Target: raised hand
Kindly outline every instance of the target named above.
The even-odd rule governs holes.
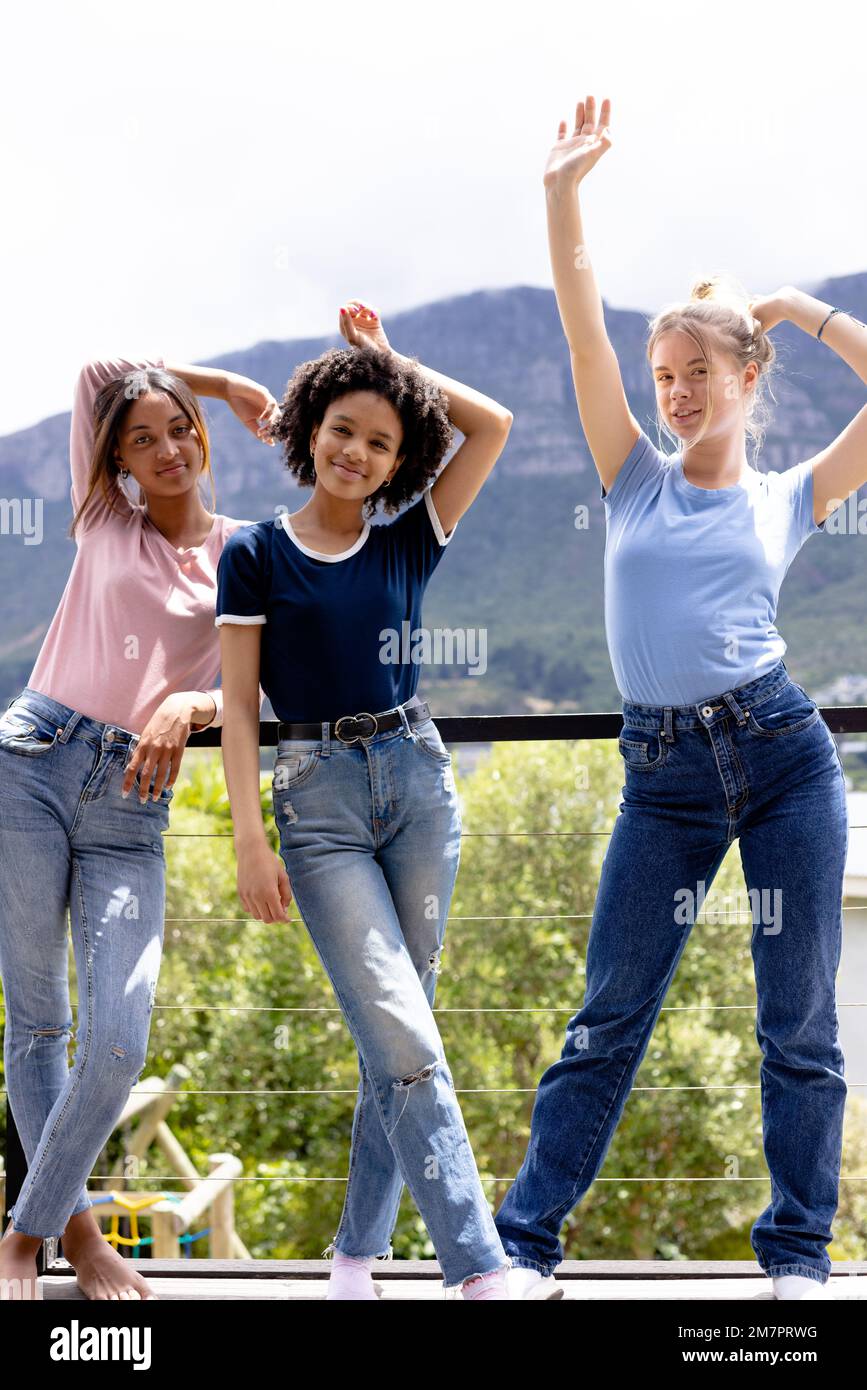
[[[249,379],[241,378],[234,378],[226,385],[225,400],[243,425],[263,442],[273,446],[275,442],[270,433],[280,413],[280,407],[269,391],[264,387]]]
[[[789,317],[790,303],[793,287],[785,285],[770,296],[757,296],[749,301],[749,310],[753,317],[759,321],[764,331],[768,332]]]
[[[567,125],[564,120],[559,123],[557,140],[548,157],[543,180],[546,187],[564,180],[576,184],[589,172],[612,144],[609,129],[611,103],[608,98],[603,99],[598,123],[596,119],[596,103],[593,95],[588,95],[585,101],[579,102],[576,108],[575,125],[571,134],[567,134]]]
[[[390,351],[390,345],[380,319],[373,309],[356,300],[349,300],[341,307],[339,315],[339,329],[350,345],[356,345],[365,340],[383,351]]]

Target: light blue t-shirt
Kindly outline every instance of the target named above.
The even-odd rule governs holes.
[[[609,494],[601,487],[606,516],[604,603],[606,634],[615,679],[622,698],[639,704],[664,705],[692,704],[712,698],[766,673],[785,653],[787,645],[775,626],[779,590],[787,569],[807,537],[826,528],[813,520],[812,461],[806,460],[781,473],[750,470],[744,482],[718,489],[701,489],[684,478],[682,456],[662,454],[643,431],[619,471]]]

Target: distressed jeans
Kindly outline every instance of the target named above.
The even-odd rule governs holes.
[[[761,1052],[760,1074],[764,1151],[770,1174],[770,1201],[752,1226],[751,1243],[761,1269],[770,1276],[797,1274],[826,1283],[832,1265],[826,1251],[837,1206],[846,1087],[834,988],[842,942],[842,888],[848,833],[844,776],[836,745],[817,707],[780,662],[763,676],[700,704],[663,708],[624,702],[619,748],[625,764],[623,799],[604,858],[588,943],[584,1005],[568,1022],[560,1058],[544,1072],[535,1099],[528,1152],[495,1218],[511,1263],[551,1274],[563,1257],[559,1227],[596,1179],[701,903],[732,841],[736,837],[753,914],[751,945],[757,992],[756,1036]]]
[[[324,722],[321,740],[281,740],[274,771],[273,804],[281,851],[294,897],[357,1048],[360,1079],[352,1129],[348,1182],[340,1225],[329,1248],[355,1258],[387,1256],[405,1182],[429,1231],[447,1288],[508,1265],[479,1176],[432,1009],[448,910],[459,863],[461,823],[450,755],[431,719],[411,725],[404,715],[401,726],[351,744],[332,739]]]
[[[16,1230],[33,1237],[60,1237],[70,1217],[91,1207],[85,1184],[143,1069],[162,948],[165,892],[164,833],[172,792],[164,790],[157,802],[139,803],[137,783],[127,800],[121,796],[122,775],[137,736],[123,729],[95,721],[27,687],[0,718],[0,962],[5,1008],[4,1061],[8,1096],[29,1168],[11,1215]],[[78,984],[77,1036],[74,1063],[70,1069],[67,1047],[73,1024],[69,998],[67,910],[70,918]]]

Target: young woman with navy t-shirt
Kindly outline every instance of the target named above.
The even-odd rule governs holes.
[[[423,592],[463,513],[469,508],[506,443],[512,415],[492,400],[393,352],[375,313],[354,300],[341,311],[340,326],[350,345],[300,366],[289,382],[273,437],[283,442],[288,468],[314,493],[298,512],[245,528],[230,539],[220,559],[216,621],[221,631],[224,710],[223,755],[234,824],[239,895],[248,913],[265,922],[283,921],[293,894],[358,1048],[360,1077],[343,1214],[334,1240],[329,1299],[373,1299],[372,1260],[388,1255],[404,1181],[425,1220],[448,1288],[460,1288],[467,1299],[505,1299],[506,1258],[481,1184],[432,1010],[439,957],[459,859],[461,824],[450,756],[417,690],[418,662],[394,661],[390,635],[419,630]],[[260,681],[281,722],[272,793],[282,861],[270,849],[260,813],[258,738]],[[423,496],[387,526],[369,525],[379,501],[390,512],[423,489]],[[465,440],[437,477],[455,424]]]
[[[551,255],[558,304],[569,347],[581,422],[600,478],[606,517],[605,622],[612,665],[623,702],[624,796],[604,860],[588,944],[584,1006],[569,1022],[560,1058],[541,1076],[527,1156],[495,1219],[513,1267],[508,1280],[513,1298],[548,1298],[562,1295],[551,1274],[564,1255],[558,1236],[563,1221],[592,1183],[603,1161],[702,899],[735,837],[754,910],[752,949],[757,987],[764,1149],[771,1176],[771,1201],[753,1224],[751,1246],[778,1299],[824,1296],[830,1268],[826,1251],[837,1202],[846,1083],[839,1039],[834,982],[841,950],[842,886],[848,831],[844,776],[833,738],[813,700],[788,676],[775,616],[782,578],[804,541],[823,528],[827,514],[867,479],[867,408],[824,451],[781,472],[760,472],[746,462],[745,433],[759,437],[762,381],[775,355],[768,331],[785,318],[820,338],[867,382],[867,332],[856,319],[791,287],[750,302],[714,276],[652,322],[647,346],[660,425],[681,447],[670,457],[654,446],[629,409],[586,247],[576,187],[609,146],[610,103],[579,102],[572,134],[562,122],[545,173]]]

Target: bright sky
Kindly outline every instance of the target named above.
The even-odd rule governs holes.
[[[819,7],[796,0],[589,4],[571,0],[456,0],[299,3],[294,0],[149,0],[145,5],[118,5],[115,0],[45,1],[4,11],[4,51],[0,66],[0,179],[4,188],[0,432],[5,433],[67,408],[79,364],[92,354],[146,351],[197,361],[259,341],[333,333],[339,299],[357,295],[388,314],[452,294],[517,284],[550,285],[541,174],[559,121],[588,90],[612,98],[612,147],[583,186],[585,230],[603,296],[614,305],[648,310],[685,293],[697,272],[731,268],[753,294],[867,269],[863,167],[865,12],[845,0],[827,0]]]

